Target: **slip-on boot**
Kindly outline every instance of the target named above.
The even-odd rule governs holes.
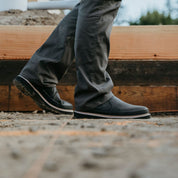
[[[39,86],[35,84],[34,84],[22,76],[20,75],[18,75],[14,80],[13,82],[16,87],[23,93],[28,96],[30,96],[36,103],[39,107],[47,111],[49,111],[55,113],[59,113],[73,114],[73,105],[61,99],[57,90],[56,87],[49,87]]]
[[[151,116],[147,107],[134,105],[129,104],[125,102],[114,96],[113,96],[105,103],[100,105],[93,109],[84,111],[74,111],[74,118],[94,118],[119,119],[147,119]]]

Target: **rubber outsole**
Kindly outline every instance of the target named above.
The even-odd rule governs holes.
[[[96,119],[94,118],[100,119],[98,118],[103,119],[149,119],[151,118],[151,114],[149,113],[147,113],[139,115],[120,116],[108,115],[93,113],[82,112],[78,111],[74,111],[74,118],[76,119],[87,118]]]
[[[58,114],[73,114],[73,110],[69,109],[67,109],[59,108],[53,105],[46,100],[41,94],[28,80],[21,76],[17,76],[13,81],[14,85],[24,94],[27,96],[30,96],[35,102],[38,106],[44,110]]]

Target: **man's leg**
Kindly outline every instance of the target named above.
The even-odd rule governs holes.
[[[78,15],[78,9],[80,5],[79,3],[59,24],[47,40],[35,53],[14,81],[15,85],[26,95],[30,95],[39,106],[43,109],[58,113],[62,112],[71,113],[73,112],[71,104],[62,100],[61,100],[56,88],[56,85],[61,78],[72,62],[74,58],[74,42],[76,26]]]
[[[120,6],[120,0],[83,0],[79,8],[77,24],[76,30],[75,45],[75,52],[77,71],[77,84],[75,92],[75,105],[76,109],[75,113],[75,117],[93,117],[116,118],[132,118],[145,117],[149,116],[148,110],[146,107],[131,105],[124,102],[113,96],[111,90],[113,86],[112,80],[106,70],[108,59],[110,47],[110,42],[109,40],[113,22],[114,19]]]
[[[77,110],[83,110],[96,107],[98,105],[103,103],[112,97],[111,90],[113,86],[113,83],[109,75],[106,70],[108,62],[109,51],[110,47],[110,42],[109,40],[114,18],[116,16],[118,9],[120,5],[120,1],[108,0],[82,0],[79,10],[78,17],[76,32],[75,45],[75,49],[77,72],[77,84],[75,92],[75,104]]]
[[[20,75],[34,82],[42,84],[44,86],[55,86],[64,74],[66,70],[70,65],[74,59],[74,43],[76,26],[78,14],[78,6],[80,5],[77,5],[59,24],[47,40],[35,53],[21,72]]]

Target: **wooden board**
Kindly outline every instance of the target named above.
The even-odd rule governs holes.
[[[9,86],[0,86],[0,111],[8,111],[9,107]]]
[[[11,87],[11,88],[9,100],[10,101],[9,104],[9,109],[7,110],[12,111],[30,111],[41,110],[31,98],[32,97],[29,97],[23,94],[14,86]]]
[[[110,59],[130,60],[134,59],[138,60],[178,60],[178,26],[133,26],[129,27],[114,27],[111,36],[111,46]],[[0,59],[29,59],[32,55],[45,41],[50,34],[54,30],[55,26],[0,26]]]
[[[148,106],[151,112],[170,112],[178,111],[178,87],[161,87],[141,86],[143,87],[137,86],[119,86],[121,87],[116,86],[115,88],[114,86],[113,92],[116,96],[125,101],[129,103]],[[13,85],[11,88],[9,102],[9,106],[8,110],[11,111],[30,111],[39,110],[39,109],[30,97],[25,96],[18,91]],[[62,98],[74,104],[74,86],[59,86],[57,87]],[[0,106],[0,110],[6,111],[6,108],[2,108],[2,106]]]
[[[122,27],[114,28],[112,32],[111,39],[111,53],[110,58],[113,59],[148,59],[146,60],[153,59],[155,60],[160,59],[178,59],[178,26],[165,26],[159,25],[161,26],[138,26]]]
[[[116,96],[123,100],[132,104],[140,105],[144,105],[148,107],[149,108],[151,112],[163,112],[178,111],[178,95],[176,94],[178,87],[170,86],[171,87],[163,86],[158,87],[152,86],[145,87],[135,86],[121,86],[119,87],[114,87],[113,92]]]
[[[145,86],[152,85],[161,86],[165,85],[169,86],[172,85],[177,86],[178,84],[178,61],[136,61],[130,60],[132,61],[124,60],[110,60],[109,62],[108,69],[107,69],[111,76],[115,85],[126,85],[131,86],[140,85]],[[18,75],[24,65],[25,65],[27,61],[23,60],[0,60],[0,85],[7,85],[12,84],[12,80],[14,79],[16,75]],[[63,77],[61,81],[60,80],[60,85],[65,85],[69,86],[77,84],[76,83],[76,73],[75,64],[73,64],[68,71]]]
[[[11,93],[10,91],[10,96],[9,111],[30,111],[41,110],[30,97],[26,96],[19,91],[15,86],[12,86]],[[63,98],[68,101],[72,103],[74,103],[74,98],[73,100],[74,92],[74,86],[58,86],[58,88],[61,98]]]

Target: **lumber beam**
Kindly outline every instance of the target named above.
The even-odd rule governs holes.
[[[177,96],[178,87],[172,86],[166,87],[168,86],[115,86],[113,89],[113,93],[118,97],[123,100],[130,103],[139,105],[143,105],[147,106],[150,110],[152,112],[171,112],[178,111],[178,100],[176,96]],[[6,94],[8,89],[7,87],[1,86],[0,87],[0,91],[4,91],[0,98],[0,111],[30,111],[41,110],[30,97],[23,95],[15,86],[11,86],[8,95]],[[62,98],[74,104],[74,90],[75,86],[57,86],[59,92]],[[8,100],[7,96],[9,96]],[[6,102],[8,101],[9,103]]]
[[[10,91],[9,86],[5,85],[0,85],[0,111],[8,111],[9,109],[9,97]]]
[[[141,60],[178,60],[178,26],[133,26],[129,27],[114,27],[112,31],[111,38],[111,46],[110,59],[129,60],[134,60],[132,59]],[[0,59],[29,59],[32,55],[45,41],[51,33],[54,30],[55,26],[0,26]]]
[[[178,60],[178,26],[132,26],[128,27],[117,27],[113,29],[111,37],[111,53],[110,58],[113,59],[119,59],[123,60],[128,59],[136,59],[159,60],[174,60],[174,59]]]
[[[108,69],[107,69],[112,78],[115,85],[118,86],[124,85],[127,86],[132,86],[139,85],[143,86],[154,85],[159,86],[168,85],[166,86],[174,85],[178,85],[178,61],[139,61],[121,60],[123,61],[117,60],[110,60],[109,62]],[[21,70],[26,63],[28,61],[24,60],[0,60],[0,85],[8,85],[12,84],[12,82],[16,75],[18,75]],[[68,86],[77,84],[76,83],[76,74],[75,63],[71,65],[71,66],[67,73],[65,74],[59,84]]]

